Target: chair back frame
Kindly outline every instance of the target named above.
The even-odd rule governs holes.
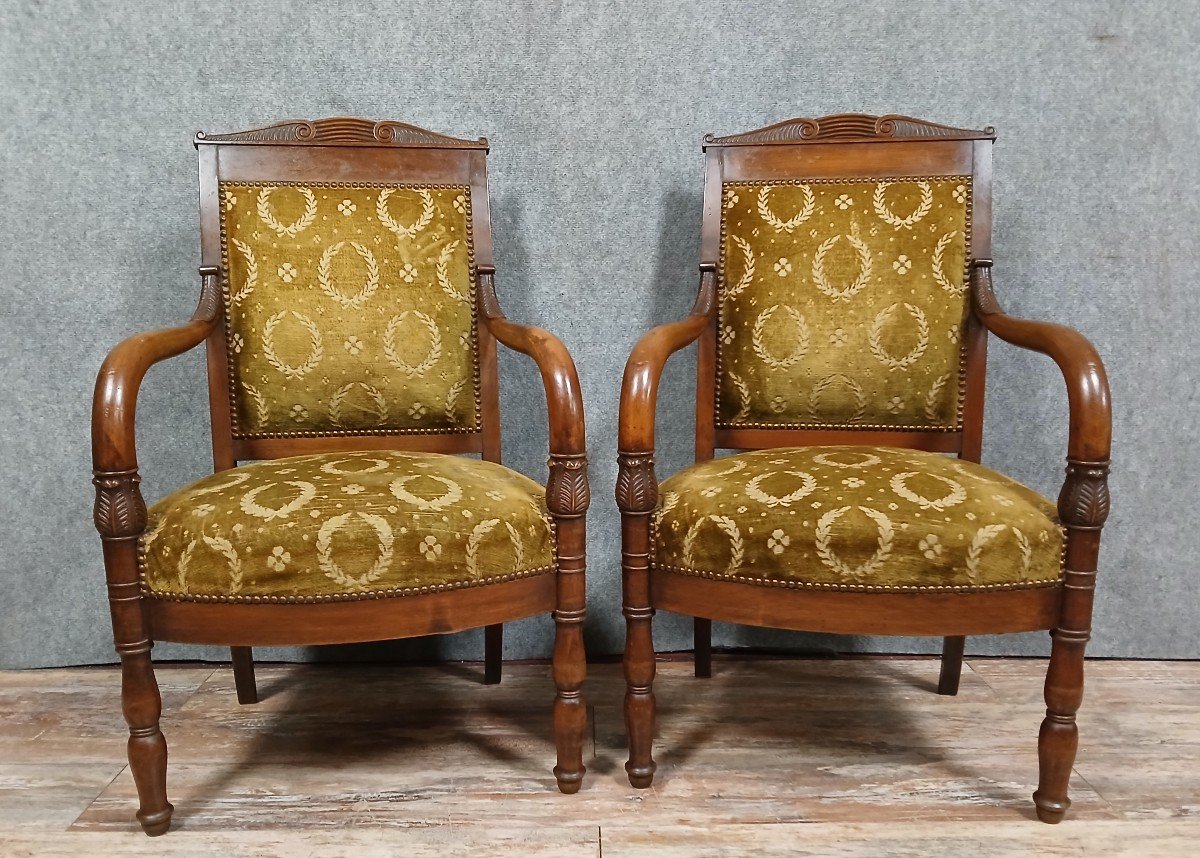
[[[851,178],[885,179],[936,175],[971,175],[973,179],[972,226],[967,260],[991,258],[991,147],[996,135],[992,127],[981,130],[958,129],[907,117],[846,114],[822,118],[790,120],[750,132],[723,137],[706,136],[700,271],[720,271],[721,257],[722,187],[727,182],[807,180]],[[958,454],[961,458],[978,461],[981,454],[986,360],[986,330],[969,311],[964,332],[965,380],[961,431],[724,428],[716,427],[715,400],[718,319],[714,303],[709,324],[698,340],[695,461],[710,460],[717,449],[749,450],[787,446],[851,444],[892,446]]]
[[[206,343],[214,467],[222,471],[244,461],[341,450],[383,449],[449,453],[477,453],[487,460],[500,462],[500,422],[496,341],[478,308],[492,280],[477,276],[494,266],[486,164],[488,139],[468,140],[438,134],[406,123],[348,118],[334,118],[314,121],[294,120],[252,130],[219,135],[197,133],[194,141],[199,155],[201,274],[224,280],[219,183],[224,182],[324,182],[468,185],[470,189],[474,266],[469,275],[476,290],[475,334],[478,340],[480,410],[477,431],[395,430],[384,433],[321,435],[313,437],[235,437],[230,409],[229,370],[224,311]]]

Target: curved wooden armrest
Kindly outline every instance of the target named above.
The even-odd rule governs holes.
[[[98,374],[93,401],[92,420],[93,465],[96,473],[134,471],[137,467],[135,444],[135,415],[138,392],[145,374],[154,364],[187,351],[201,343],[211,332],[221,316],[217,268],[205,267],[201,269],[202,291],[197,308],[189,322],[181,326],[136,334],[123,341],[109,353]]]
[[[587,481],[586,440],[582,396],[574,362],[566,348],[558,338],[545,329],[512,322],[506,319],[499,306],[494,287],[494,268],[480,265],[478,273],[478,296],[482,319],[490,333],[505,346],[531,357],[538,366],[547,398],[550,455],[546,499],[548,510],[558,519],[582,518],[590,502],[590,492]]]
[[[1111,408],[1109,387],[1104,366],[1095,348],[1082,334],[1066,326],[1011,317],[1003,312],[994,296],[991,277],[992,260],[975,260],[972,264],[973,311],[984,326],[999,338],[1016,346],[1045,354],[1054,360],[1062,372],[1067,388],[1070,418],[1068,456],[1075,463],[1107,463],[1111,450]]]
[[[574,362],[561,340],[547,330],[507,320],[499,306],[494,287],[494,269],[481,266],[479,272],[479,297],[483,320],[490,333],[503,345],[532,358],[539,368],[547,399],[550,453],[556,456],[582,456],[586,454],[584,414],[581,391]]]
[[[670,356],[698,339],[710,322],[715,306],[715,267],[702,266],[699,292],[690,314],[685,319],[656,327],[644,335],[635,346],[626,364],[619,407],[619,452],[630,454],[654,453],[655,413],[658,385],[665,365]]]

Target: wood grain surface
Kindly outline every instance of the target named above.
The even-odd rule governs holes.
[[[660,758],[654,788],[635,791],[624,774],[623,682],[619,664],[592,665],[587,685],[592,731],[583,756],[591,776],[576,797],[560,795],[544,762],[553,749],[546,703],[555,696],[549,665],[513,664],[500,685],[485,685],[482,665],[258,665],[259,704],[238,705],[233,671],[225,665],[162,666],[163,723],[174,738],[169,779],[176,810],[171,834],[149,841],[135,822],[136,792],[124,756],[125,726],[112,702],[121,691],[116,667],[0,672],[0,855],[28,855],[441,855],[451,850],[500,856],[614,855],[703,856],[754,855],[1177,855],[1200,843],[1200,663],[1091,661],[1086,730],[1072,778],[1073,815],[1060,827],[1038,825],[1029,796],[1037,782],[1037,753],[1027,738],[1043,716],[1041,684],[1045,660],[966,659],[958,697],[937,696],[939,662],[931,658],[743,659],[717,655],[711,680],[695,681],[690,660],[658,663]]]

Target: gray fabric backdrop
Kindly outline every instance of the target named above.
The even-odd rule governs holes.
[[[204,3],[2,3],[0,29],[0,357],[6,369],[0,421],[3,484],[0,578],[0,666],[35,666],[112,660],[99,545],[90,520],[88,406],[95,372],[106,350],[131,331],[178,322],[190,313],[198,289],[194,130],[229,131],[287,118],[343,114],[404,119],[450,134],[489,136],[499,290],[511,318],[554,328],[576,356],[586,397],[595,502],[591,513],[588,645],[596,655],[620,650],[618,517],[612,501],[618,384],[625,357],[642,331],[687,311],[696,285],[702,134],[745,130],[791,116],[847,111],[902,112],[952,124],[997,126],[995,201],[997,289],[1009,312],[1070,323],[1092,336],[1109,364],[1115,398],[1114,509],[1103,548],[1093,655],[1200,658],[1195,479],[1200,475],[1195,347],[1200,158],[1197,139],[1198,7],[1194,2],[964,2],[628,3],[300,3],[215,0]],[[1053,496],[1059,485],[1067,422],[1061,382],[1048,360],[993,346],[985,461]],[[203,369],[198,352],[154,370],[142,392],[140,455],[149,499],[204,473],[210,461]],[[507,462],[540,479],[544,472],[544,410],[537,374],[524,357],[502,359]],[[689,353],[673,361],[661,395],[660,477],[688,464],[694,367]],[[801,649],[930,650],[931,640],[837,638],[718,626],[717,643]],[[317,657],[479,657],[480,632],[450,638],[318,653]],[[509,626],[509,657],[548,656],[552,624],[541,618]],[[1032,654],[1048,650],[1040,634],[971,640],[970,652]],[[655,626],[660,649],[689,648],[690,623],[662,614]],[[162,645],[162,657],[221,657],[222,651]]]

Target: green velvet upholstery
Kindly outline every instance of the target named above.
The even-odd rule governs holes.
[[[965,265],[971,226],[971,177],[943,176],[884,181],[843,179],[801,182],[733,183],[724,184],[715,421],[721,427],[869,427],[950,430],[961,428],[963,333],[968,305]]]
[[[533,481],[496,463],[440,454],[383,451],[306,455],[256,463],[213,474],[172,494],[150,508],[148,529],[138,546],[143,587],[154,598],[242,601],[304,601],[349,599],[375,595],[400,595],[478,585],[553,571],[552,529],[545,507],[544,490]]]
[[[966,590],[1054,585],[1060,580],[1064,536],[1053,504],[1030,489],[981,465],[921,451],[863,445],[770,449],[721,458],[687,468],[661,483],[661,505],[654,517],[653,566],[672,572],[765,585],[862,590]]]
[[[478,371],[469,189],[465,186],[268,185],[221,183],[227,355],[230,367],[230,406],[235,437],[446,431],[476,431],[478,424]]]

